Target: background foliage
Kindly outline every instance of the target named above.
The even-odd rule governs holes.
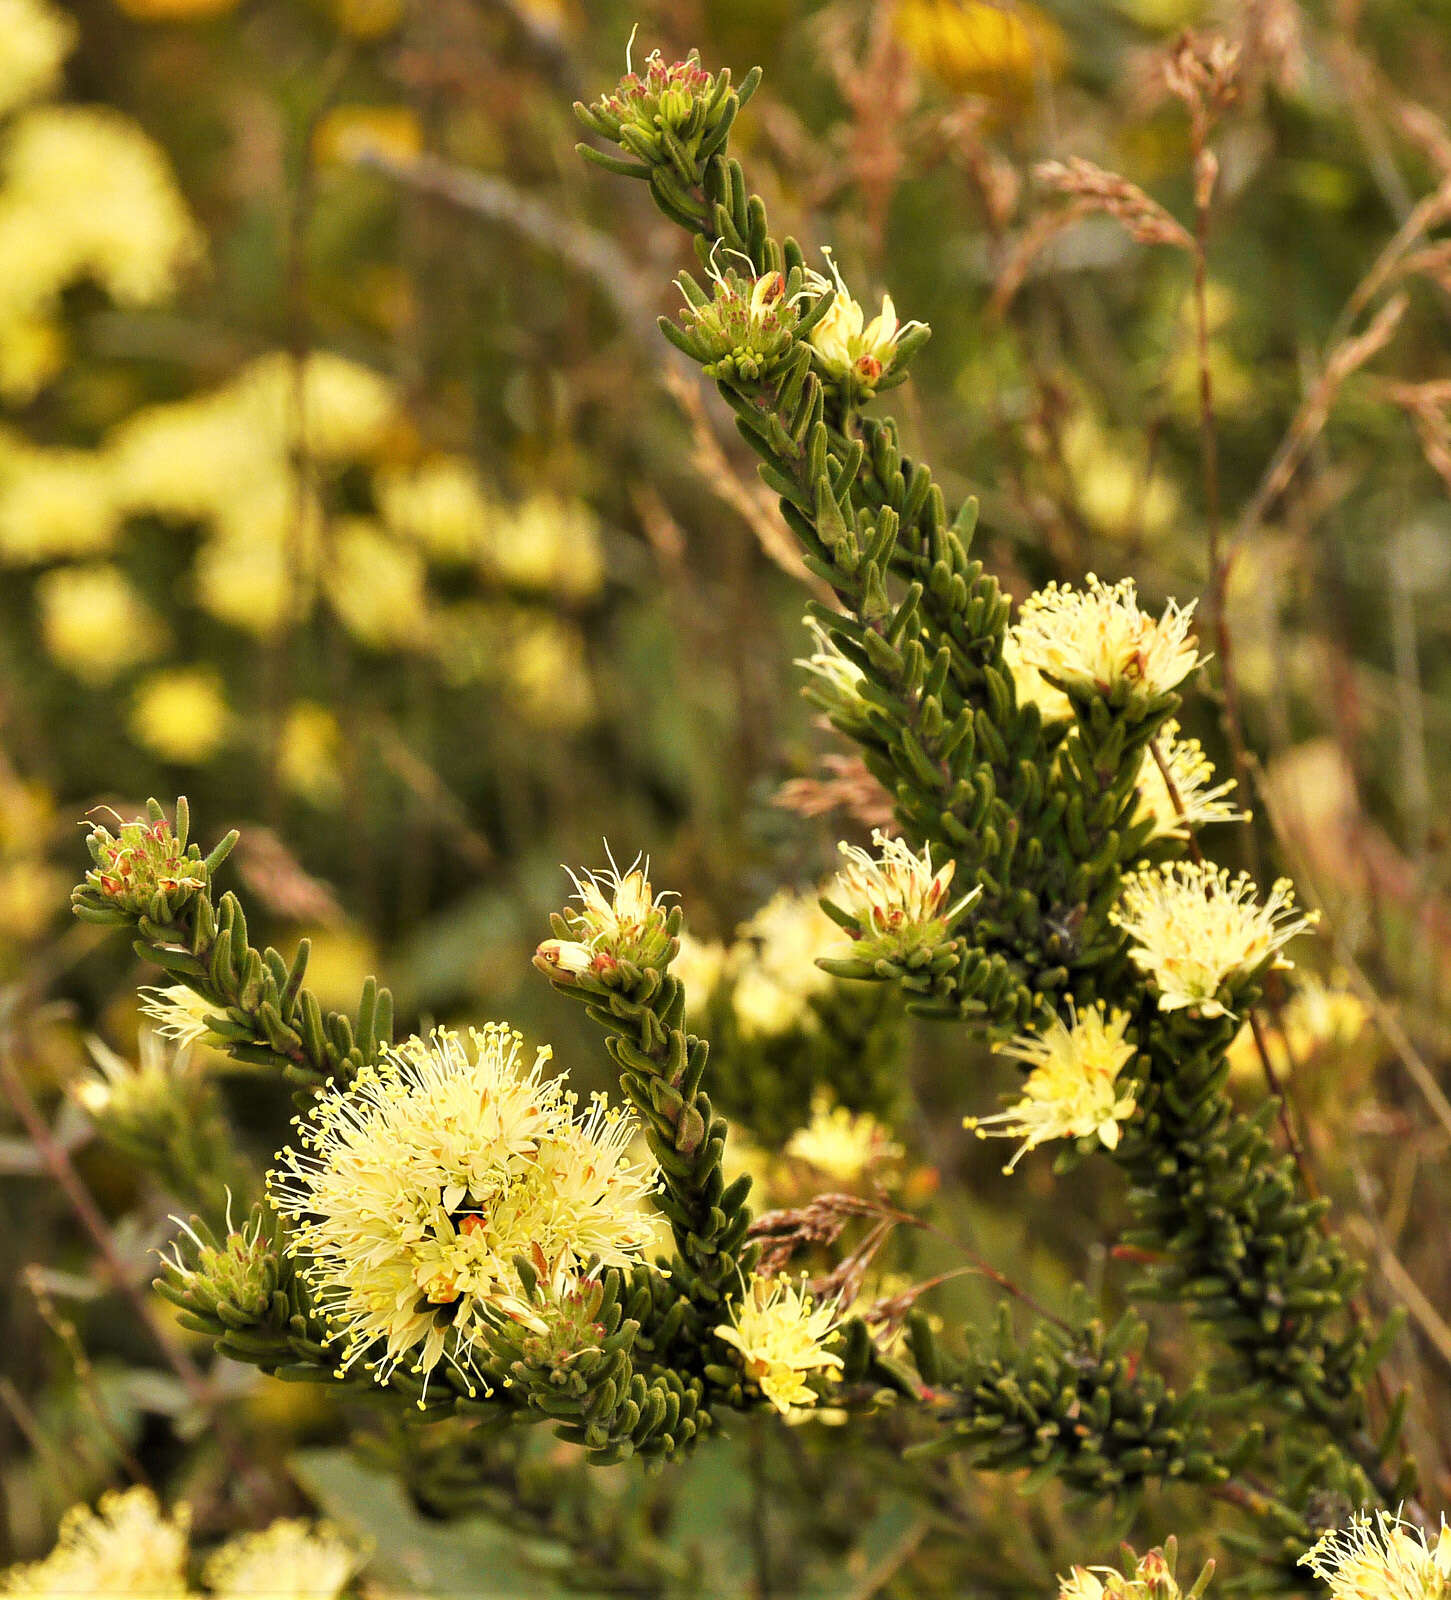
[[[1248,743],[1255,825],[1213,840],[1221,859],[1280,863],[1327,913],[1270,1041],[1337,1220],[1370,1264],[1369,1301],[1411,1312],[1391,1359],[1432,1501],[1448,1490],[1446,1210],[1446,835],[1434,799],[1444,783],[1448,686],[1447,258],[1417,201],[1451,179],[1446,26],[1434,4],[1098,0],[1002,10],[962,0],[573,4],[566,0],[86,0],[67,8],[75,43],[53,88],[10,107],[0,38],[0,608],[0,954],[7,1085],[19,1113],[0,1147],[5,1303],[3,1562],[47,1548],[61,1508],[131,1474],[193,1501],[205,1536],[314,1506],[378,1538],[368,1581],[393,1589],[550,1594],[568,1579],[620,1592],[615,1540],[653,1550],[649,1593],[710,1579],[724,1594],[1047,1592],[1054,1569],[1112,1546],[1110,1520],[953,1469],[925,1512],[820,1427],[746,1426],[667,1478],[596,1472],[584,1503],[515,1531],[531,1472],[557,1497],[573,1466],[538,1439],[499,1492],[500,1519],[440,1528],[343,1450],[377,1425],[189,1349],[147,1284],[180,1197],[144,1188],[83,1112],[92,1036],[135,1056],[134,965],[66,914],[80,812],[184,788],[209,827],[244,826],[238,864],[265,943],[313,936],[312,987],[350,1005],[365,971],[386,970],[403,1023],[507,1015],[591,1086],[609,1076],[594,1036],[528,969],[567,861],[646,846],[700,941],[734,942],[712,1009],[721,1105],[753,1131],[770,1189],[784,1200],[817,1187],[781,1154],[843,1038],[903,1053],[912,1095],[840,1091],[887,1119],[904,1150],[895,1192],[935,1224],[894,1247],[902,1284],[953,1273],[921,1303],[949,1320],[987,1324],[999,1294],[965,1263],[988,1260],[1049,1307],[1079,1278],[1113,1298],[1133,1269],[1101,1246],[1125,1207],[1111,1175],[1028,1162],[1010,1184],[959,1121],[991,1105],[1012,1074],[856,989],[780,987],[814,932],[771,897],[821,880],[838,836],[862,838],[881,802],[814,723],[790,660],[808,652],[793,549],[732,432],[652,329],[682,245],[646,201],[580,166],[569,103],[612,82],[636,21],[641,46],[769,72],[737,139],[778,223],[835,245],[844,273],[934,327],[898,409],[907,439],[984,508],[977,552],[1018,596],[1048,579],[1133,573],[1151,599],[1206,589],[1212,494],[1234,539],[1224,612]],[[1219,26],[1244,48],[1246,93],[1223,127],[1207,289],[1218,448],[1217,490],[1202,480],[1189,256],[1138,243],[1107,214],[1049,232],[1066,203],[1034,168],[1080,155],[1133,181],[1192,224],[1187,125],[1155,65],[1182,26]],[[292,1111],[276,1086],[232,1071],[216,1083],[260,1166]],[[1195,1337],[1167,1310],[1154,1332],[1180,1387],[1201,1360]],[[53,1176],[58,1160],[102,1211],[104,1253]],[[1190,730],[1231,767],[1210,702]],[[1175,1524],[1173,1504],[1144,1511],[1140,1542]],[[1261,1098],[1264,1076],[1248,1047],[1239,1092]],[[1191,1558],[1211,1548],[1213,1528],[1180,1526]],[[33,1104],[52,1138],[26,1137]]]

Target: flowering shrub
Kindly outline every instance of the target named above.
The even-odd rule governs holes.
[[[288,954],[254,940],[241,896],[220,886],[238,833],[203,853],[185,800],[134,818],[91,813],[88,870],[71,898],[85,938],[116,931],[150,965],[140,1011],[155,1027],[136,1066],[99,1044],[66,1109],[182,1206],[154,1288],[206,1351],[251,1369],[260,1398],[300,1383],[319,1430],[362,1416],[356,1456],[387,1476],[397,1526],[495,1518],[548,1580],[614,1593],[689,1594],[701,1575],[665,1524],[756,1519],[757,1593],[782,1592],[766,1532],[772,1452],[801,1535],[791,1560],[845,1592],[945,1593],[999,1559],[964,1508],[996,1478],[1027,1491],[1064,1600],[1199,1600],[1214,1568],[1181,1588],[1171,1524],[1223,1540],[1236,1581],[1272,1593],[1441,1595],[1446,1551],[1386,1364],[1396,1334],[1361,1297],[1362,1266],[1331,1224],[1293,1110],[1249,1101],[1245,1038],[1274,1086],[1272,1051],[1351,1051],[1367,1021],[1344,988],[1283,990],[1319,920],[1289,882],[1215,862],[1200,834],[1274,800],[1246,750],[1223,632],[1226,574],[1213,551],[1207,603],[1142,603],[1137,582],[1086,570],[1027,592],[972,495],[949,495],[875,404],[925,364],[930,328],[852,294],[834,256],[776,234],[731,145],[758,81],[653,54],[580,114],[594,167],[635,181],[697,254],[661,336],[713,383],[777,508],[731,482],[771,560],[808,589],[806,693],[841,740],[831,783],[797,780],[797,810],[850,812],[832,880],[800,892],[696,843],[704,876],[739,872],[748,914],[726,939],[703,896],[677,895],[644,856],[569,870],[574,890],[530,940],[541,985],[508,1006],[528,1027],[437,1023],[424,978],[443,941],[404,952],[398,999],[371,978],[344,996],[307,938]],[[411,691],[535,686],[543,720],[634,736],[649,707],[598,705],[573,645],[532,654],[523,631],[482,627],[499,592],[544,607],[570,641],[577,611],[641,580],[605,552],[592,512],[538,489],[505,508],[462,453],[424,448],[400,384],[326,350],[256,353],[188,396],[135,407],[83,450],[0,441],[0,554],[28,578],[49,662],[100,696],[126,683],[128,736],[183,768],[240,738],[227,676],[181,654],[159,587],[143,595],[119,555],[137,525],[187,538],[168,559],[208,619],[254,641],[274,678],[275,765],[263,790],[336,815],[329,852],[349,860],[366,823],[401,857],[417,848],[408,820],[347,810],[358,752],[344,707],[295,698],[288,674],[323,617],[332,657],[409,664]],[[261,1529],[194,1560],[183,1501],[168,1518],[144,1488],[70,1513],[53,1556],[9,1574],[10,1592],[341,1594],[359,1584],[360,1546],[284,1512],[319,1491],[302,1456],[246,1512]],[[1010,300],[1056,234],[1090,218],[1196,260],[1204,346],[1203,226],[1219,170],[1209,137],[1244,83],[1233,48],[1186,39],[1170,55],[1170,90],[1189,117],[1198,234],[1116,174],[1077,158],[1043,175],[1059,209],[1004,259],[997,291]],[[1023,83],[1061,71],[1062,41],[1045,15],[906,1],[873,26],[882,94],[902,51],[940,52],[943,77]],[[118,303],[165,298],[192,255],[185,228],[128,273],[99,206],[64,266]],[[1065,1192],[1096,1241],[1089,1283],[1029,1293],[996,1261],[1038,1247],[1020,1218],[1037,1198],[1045,1234],[1065,1225]],[[33,1117],[0,1038],[8,1091],[119,1285],[151,1317],[72,1163],[73,1128]],[[54,91],[70,32],[28,1],[13,13],[34,30],[0,111]],[[545,831],[532,749],[479,784],[528,833]],[[622,472],[664,574],[683,565],[679,530],[635,459]],[[953,1161],[1006,1199],[991,1228],[934,1190]],[[498,981],[497,898],[448,940]],[[488,857],[446,781],[401,749],[409,781]],[[1111,1517],[1165,1542],[1111,1566],[1092,1559]],[[1235,776],[1219,778],[1202,742],[1204,687],[1221,702]],[[1005,1296],[995,1318],[969,1316],[933,1291],[969,1276]],[[707,1475],[737,1447],[752,1453],[753,1512]],[[165,185],[120,162],[121,201],[163,214]],[[203,1420],[224,1410],[185,1352],[174,1368]],[[69,1351],[82,1349],[40,1274],[33,1293]],[[1006,1163],[984,1163],[962,1131],[1015,1142]],[[346,159],[385,168],[398,154],[371,134]],[[466,722],[451,731],[449,760],[483,766]],[[999,53],[985,74],[971,64],[973,29]],[[612,1081],[587,1094],[592,1036]],[[640,1458],[659,1472],[647,1481],[602,1472]],[[928,1082],[915,1055],[931,1031],[939,1069]],[[311,131],[340,160],[333,114]],[[557,1076],[536,1025],[574,1064]],[[993,1111],[995,1067],[1019,1077]],[[25,315],[60,321],[58,290]],[[1050,444],[1067,471],[1083,434]]]

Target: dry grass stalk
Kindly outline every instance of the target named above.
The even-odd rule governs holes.
[[[841,811],[865,828],[894,831],[894,802],[879,782],[867,769],[859,755],[832,753],[822,757],[821,765],[828,777],[791,779],[778,789],[773,804],[807,818]]]
[[[1414,424],[1423,454],[1428,464],[1451,493],[1451,417],[1447,414],[1451,405],[1451,380],[1442,379],[1417,384],[1393,383],[1386,385],[1386,396],[1407,414]]]
[[[1137,185],[1121,175],[1106,170],[1080,157],[1073,157],[1066,163],[1052,161],[1039,164],[1035,169],[1036,178],[1046,186],[1081,203],[1087,212],[1107,214],[1118,221],[1139,244],[1162,245],[1193,251],[1193,238],[1170,213]]]

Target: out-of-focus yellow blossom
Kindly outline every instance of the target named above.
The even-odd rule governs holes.
[[[179,1073],[186,1068],[185,1056],[172,1044],[172,1036],[144,1028],[139,1034],[137,1059],[133,1062],[117,1054],[96,1037],[87,1041],[96,1070],[76,1080],[69,1088],[73,1099],[98,1123],[144,1128],[161,1126],[174,1119],[178,1101]]]
[[[819,1396],[807,1380],[835,1381],[844,1363],[830,1347],[839,1318],[836,1303],[816,1304],[807,1291],[780,1278],[769,1279],[753,1274],[742,1298],[732,1308],[732,1321],[714,1328],[718,1338],[738,1351],[746,1378],[784,1416],[799,1407],[816,1406]]]
[[[22,113],[8,130],[0,160],[0,258],[7,266],[0,280],[0,323],[50,313],[61,290],[71,282],[90,277],[122,305],[151,304],[171,294],[181,271],[201,254],[202,242],[161,152],[134,123],[105,107],[43,106]]]
[[[1142,450],[1137,455],[1106,431],[1089,412],[1079,409],[1064,431],[1063,448],[1080,508],[1097,529],[1110,539],[1134,536],[1156,539],[1174,527],[1181,511],[1178,493],[1172,482],[1161,473],[1154,473]]]
[[[12,860],[0,859],[0,939],[7,944],[23,944],[39,935],[53,919],[57,909],[65,900],[67,875],[46,866],[41,860],[24,857]]]
[[[829,1090],[819,1088],[813,1095],[808,1125],[796,1131],[785,1145],[785,1157],[803,1163],[835,1184],[849,1186],[870,1178],[877,1178],[903,1155],[902,1147],[891,1139],[888,1130],[874,1117],[836,1104]]]
[[[138,20],[156,22],[196,20],[223,15],[236,8],[239,0],[114,0],[119,10]]]
[[[491,521],[498,514],[485,493],[474,464],[462,456],[444,455],[428,459],[411,471],[385,469],[375,476],[374,488],[383,519],[392,531],[415,540],[431,555],[441,560],[463,563],[475,560],[483,547]]]
[[[921,66],[954,92],[1020,98],[1061,73],[1066,57],[1066,40],[1056,21],[1025,0],[900,0],[895,19],[897,34]]]
[[[73,450],[40,450],[21,447],[0,452],[0,561],[14,565],[101,554],[112,546],[120,524],[107,460],[97,452]]]
[[[1071,721],[1074,715],[1071,702],[1065,693],[1048,682],[1036,668],[1025,662],[1015,634],[1010,630],[1003,640],[1003,662],[1012,676],[1019,706],[1035,704],[1044,723]]]
[[[347,1010],[355,1007],[364,980],[378,969],[378,953],[375,946],[362,931],[350,928],[313,929],[311,950],[307,970],[307,984],[324,1009]]]
[[[353,461],[369,457],[383,446],[398,415],[398,400],[390,382],[370,369],[328,351],[314,351],[304,360],[300,380],[294,358],[280,351],[258,358],[236,380],[240,402],[250,421],[264,429],[265,436],[288,448],[295,437],[299,402],[302,410],[308,453],[322,461]]]
[[[44,1561],[12,1569],[0,1579],[0,1592],[22,1596],[54,1596],[134,1597],[138,1600],[179,1600],[189,1592],[185,1574],[189,1509],[179,1505],[170,1519],[164,1515],[150,1489],[136,1487],[103,1495],[94,1512],[84,1505],[73,1506],[62,1519],[55,1548]]]
[[[360,1563],[360,1552],[337,1530],[326,1524],[314,1524],[302,1519],[279,1519],[261,1532],[246,1534],[227,1542],[205,1564],[203,1579],[217,1600],[242,1600],[246,1597],[264,1597],[268,1600],[336,1600]]]
[[[1329,984],[1309,975],[1298,983],[1288,1001],[1275,1016],[1275,1030],[1283,1029],[1288,1056],[1297,1068],[1312,1068],[1328,1060],[1343,1061],[1360,1040],[1370,1022],[1370,1013],[1358,996],[1340,982]],[[1244,1083],[1264,1083],[1263,1065],[1250,1028],[1243,1028],[1228,1052],[1231,1078]]]
[[[332,531],[331,548],[323,575],[324,588],[335,611],[355,640],[376,649],[417,649],[425,644],[428,621],[425,566],[419,552],[394,540],[381,525],[360,517],[342,520]]]
[[[491,519],[487,527],[483,559],[485,567],[509,586],[579,600],[596,594],[604,577],[603,555],[595,521],[587,506],[542,493]]]
[[[65,334],[55,323],[33,314],[0,311],[0,397],[21,403],[32,397],[64,364],[66,348]]]
[[[1211,281],[1206,285],[1205,304],[1209,341],[1208,358],[1215,413],[1222,416],[1234,416],[1248,409],[1259,391],[1253,375],[1217,335],[1238,320],[1240,309],[1235,292],[1225,283]],[[1194,308],[1179,295],[1174,296],[1180,312],[1176,355],[1168,375],[1169,395],[1176,409],[1185,420],[1197,421],[1200,403],[1200,376]]]
[[[820,1022],[809,1001],[831,987],[832,978],[814,964],[817,958],[841,949],[842,929],[821,911],[814,894],[781,889],[737,931],[737,941],[730,953],[729,975],[733,981],[732,1006],[737,1025],[746,1036],[777,1036],[797,1029],[814,1030]]]
[[[282,783],[290,790],[320,807],[333,807],[341,797],[342,730],[336,717],[326,706],[313,702],[299,702],[289,709],[281,731],[277,756],[277,768]]]
[[[54,661],[88,684],[104,685],[129,668],[151,659],[166,646],[166,630],[125,576],[111,565],[60,568],[46,573],[35,583],[41,631],[46,648]]]
[[[74,45],[75,24],[55,7],[38,0],[0,0],[0,116],[5,116],[25,102],[50,94],[59,82],[61,64]]]
[[[404,14],[407,0],[331,0],[330,9],[340,31],[356,39],[369,40],[382,37],[398,26]]]
[[[261,531],[251,540],[229,534],[207,540],[198,553],[192,576],[198,602],[212,617],[263,638],[275,633],[287,617],[299,613],[301,606],[297,572],[287,543],[269,531]]]
[[[165,760],[182,764],[204,764],[213,754],[226,737],[229,709],[218,674],[206,668],[178,668],[151,675],[138,686],[132,703],[131,730],[135,740]]]
[[[698,939],[683,929],[679,936],[679,950],[671,965],[671,973],[685,986],[687,1006],[696,1018],[704,1011],[725,976],[729,952],[723,943]]]
[[[423,129],[416,114],[409,106],[339,105],[321,119],[314,135],[313,150],[319,164],[352,165],[372,154],[397,161],[408,161],[418,156],[423,147]]]
[[[564,620],[549,616],[525,619],[511,643],[507,663],[509,681],[519,697],[525,718],[540,725],[563,730],[579,729],[590,722],[597,707],[581,634]]]

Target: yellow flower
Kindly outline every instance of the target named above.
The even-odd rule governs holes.
[[[416,113],[409,106],[337,105],[321,119],[314,134],[313,149],[318,164],[355,164],[374,154],[396,161],[410,161],[419,155],[423,147],[423,130]]]
[[[703,1010],[725,978],[728,958],[727,947],[720,942],[697,939],[685,930],[678,935],[680,948],[671,965],[671,972],[685,987],[688,1005],[697,1010]]]
[[[447,1030],[408,1040],[358,1075],[350,1089],[326,1091],[299,1125],[301,1148],[285,1150],[268,1182],[274,1205],[295,1224],[287,1242],[341,1346],[340,1372],[360,1361],[384,1384],[404,1359],[426,1379],[445,1360],[472,1394],[478,1387],[478,1353],[498,1315],[530,1316],[513,1262],[520,1255],[539,1263],[546,1279],[583,1269],[591,1259],[626,1266],[652,1234],[639,1208],[654,1178],[625,1159],[635,1124],[596,1096],[581,1116],[562,1078],[543,1078],[550,1051],[540,1048],[530,1069],[521,1065],[522,1038],[500,1023],[461,1036]]]
[[[131,714],[132,737],[166,761],[192,765],[206,763],[225,738],[230,713],[218,674],[206,668],[176,668],[147,677],[137,688]]]
[[[1066,55],[1066,38],[1054,20],[1026,0],[902,0],[896,14],[896,32],[920,65],[954,92],[1019,96],[1028,94],[1042,81],[1050,81],[1060,75]]]
[[[340,30],[356,39],[370,40],[382,37],[398,26],[404,15],[406,0],[331,0],[330,8]]]
[[[1162,1549],[1153,1549],[1135,1561],[1131,1574],[1106,1566],[1074,1566],[1068,1575],[1059,1577],[1059,1600],[1180,1600],[1183,1592],[1175,1577],[1176,1542],[1171,1538]],[[1199,1600],[1214,1570],[1212,1561],[1203,1569],[1187,1600]],[[1127,1558],[1134,1560],[1130,1550]]]
[[[866,677],[863,670],[843,653],[822,624],[809,614],[802,619],[817,648],[807,657],[797,658],[793,664],[805,668],[814,681],[807,686],[806,693],[830,713],[834,711],[849,716],[859,716],[866,706],[861,690]]]
[[[395,468],[381,471],[375,479],[375,492],[384,521],[392,531],[417,541],[428,554],[445,561],[464,562],[475,560],[482,548],[491,522],[497,513],[486,494],[473,463],[460,456],[436,456],[424,462],[409,473]]]
[[[207,1562],[203,1576],[208,1587],[219,1600],[240,1600],[251,1595],[269,1600],[336,1600],[360,1563],[360,1554],[337,1530],[326,1524],[313,1524],[301,1519],[278,1519],[262,1532],[246,1534],[227,1542]]]
[[[1107,587],[1091,573],[1083,590],[1051,583],[1027,598],[1011,631],[1020,660],[1069,693],[1110,695],[1123,688],[1136,697],[1156,698],[1172,691],[1200,662],[1189,628],[1194,602],[1183,608],[1171,600],[1158,622],[1139,608],[1132,578]]]
[[[85,682],[98,686],[106,684],[126,670],[153,657],[163,648],[166,637],[164,628],[123,574],[113,566],[62,567],[44,574],[35,585],[42,636],[51,658]]]
[[[841,843],[838,848],[848,862],[830,886],[830,897],[857,925],[852,953],[866,959],[882,958],[899,959],[940,944],[948,936],[952,923],[981,891],[977,888],[948,907],[947,894],[955,872],[955,861],[934,870],[928,845],[919,856],[903,841],[875,829],[871,838],[879,853],[876,857],[860,847]]]
[[[844,1363],[829,1347],[839,1321],[836,1303],[816,1304],[803,1286],[795,1288],[783,1279],[768,1279],[753,1273],[743,1296],[732,1307],[732,1322],[715,1327],[715,1335],[738,1352],[746,1377],[781,1414],[788,1415],[796,1408],[815,1406],[819,1397],[807,1379],[834,1382]]]
[[[1357,994],[1343,986],[1343,978],[1332,986],[1311,975],[1299,981],[1289,999],[1276,1016],[1276,1026],[1284,1032],[1288,1057],[1298,1068],[1311,1067],[1330,1057],[1342,1064],[1369,1024],[1370,1013]],[[1228,1053],[1231,1079],[1264,1083],[1263,1065],[1251,1030],[1247,1026],[1237,1036]],[[1338,1072],[1335,1079],[1342,1093],[1347,1086]]]
[[[785,1157],[803,1162],[836,1184],[851,1185],[874,1176],[902,1156],[902,1147],[891,1140],[889,1132],[875,1117],[834,1104],[831,1092],[820,1088],[813,1095],[810,1118],[806,1126],[793,1133],[784,1148]]]
[[[509,511],[500,511],[487,523],[480,557],[485,568],[502,583],[518,589],[553,594],[572,600],[585,600],[597,592],[604,578],[604,562],[596,521],[587,506],[540,493]]]
[[[290,708],[283,725],[276,759],[280,779],[288,789],[320,807],[335,806],[341,795],[342,730],[337,718],[326,706],[303,700]]]
[[[60,11],[41,0],[0,0],[0,107],[0,118],[30,100],[50,94],[58,85],[61,65],[75,43],[75,24]]]
[[[359,642],[378,650],[417,648],[425,642],[428,621],[425,565],[417,551],[393,540],[380,525],[362,518],[345,519],[333,531],[332,559],[323,578],[331,604],[347,629]]]
[[[1214,784],[1214,769],[1197,738],[1180,739],[1178,722],[1172,718],[1164,723],[1156,740],[1183,812],[1176,805],[1158,761],[1151,750],[1145,754],[1136,781],[1138,800],[1135,820],[1152,822],[1153,829],[1148,842],[1164,839],[1184,839],[1207,823],[1248,821],[1247,814],[1236,810],[1228,798],[1236,786],[1233,779]]]
[[[1086,409],[1078,411],[1064,431],[1062,445],[1079,506],[1091,522],[1111,539],[1138,536],[1155,539],[1170,531],[1180,511],[1179,495],[1172,482],[1161,473],[1153,472],[1147,455],[1141,460]]]
[[[905,334],[922,326],[919,322],[899,323],[891,296],[884,295],[881,312],[868,323],[861,305],[849,294],[834,260],[827,256],[832,279],[810,272],[806,283],[814,294],[833,293],[830,307],[807,335],[826,372],[838,380],[854,379],[866,392],[871,390],[893,367],[899,342]]]
[[[106,459],[97,452],[73,450],[31,450],[23,448],[0,456],[0,557],[12,565],[100,554],[112,546],[120,523]]]
[[[820,1023],[810,999],[830,990],[833,979],[816,964],[816,959],[840,948],[842,931],[820,908],[815,895],[782,888],[737,931],[737,940],[728,957],[727,974],[731,981],[731,1007],[739,1030],[747,1037],[777,1037],[797,1029],[814,1030]]]
[[[0,168],[0,255],[8,264],[0,292],[0,321],[9,307],[23,312],[49,306],[62,288],[79,278],[92,277],[120,304],[151,304],[171,294],[182,270],[200,255],[203,241],[178,192],[165,156],[135,124],[107,107],[43,106],[23,113],[11,128]]]
[[[181,1050],[193,1043],[209,1038],[211,1032],[207,1019],[219,1009],[189,987],[179,984],[168,986],[150,986],[139,988],[140,1012],[153,1023],[155,1033]],[[217,1043],[213,1036],[209,1042]]]
[[[1333,1600],[1442,1600],[1451,1590],[1451,1531],[1443,1521],[1434,1541],[1424,1530],[1382,1511],[1355,1514],[1346,1528],[1324,1534],[1300,1561],[1328,1586]]]
[[[55,1549],[44,1561],[12,1569],[0,1579],[0,1593],[34,1597],[134,1597],[138,1600],[170,1600],[188,1595],[185,1571],[189,1509],[179,1505],[170,1519],[165,1517],[149,1489],[139,1487],[102,1495],[95,1512],[82,1505],[72,1507],[62,1519]]]
[[[236,7],[238,0],[115,0],[118,8],[133,18],[144,21],[186,21],[223,15]]]
[[[1043,724],[1073,720],[1072,704],[1067,695],[1046,680],[1036,668],[1025,662],[1016,634],[1010,630],[1005,636],[1003,646],[1003,662],[1013,680],[1018,706],[1036,704]]]
[[[595,712],[594,690],[586,659],[584,641],[578,629],[559,618],[521,613],[509,628],[505,660],[508,679],[521,712],[529,720],[543,727],[574,729],[586,725]]]
[[[1110,915],[1132,942],[1132,959],[1158,986],[1160,1010],[1194,1008],[1205,1017],[1232,1015],[1223,989],[1256,977],[1269,967],[1288,968],[1294,965],[1280,954],[1285,943],[1317,922],[1319,913],[1297,914],[1290,880],[1278,879],[1263,906],[1258,902],[1256,886],[1245,872],[1231,879],[1228,870],[1208,863],[1178,861],[1125,877],[1118,906]]]
[[[667,930],[668,914],[664,904],[667,894],[655,895],[649,880],[649,861],[638,855],[628,870],[620,872],[611,855],[607,869],[580,874],[568,869],[575,886],[579,907],[567,907],[562,916],[573,938],[546,940],[536,951],[536,959],[551,976],[578,975],[586,971],[605,972],[622,960],[644,967],[662,967],[673,955]]]
[[[1079,1012],[1070,1000],[1068,1023],[1056,1014],[1041,1033],[1020,1035],[996,1052],[1031,1067],[1019,1102],[1008,1109],[984,1118],[965,1118],[964,1126],[987,1138],[989,1124],[1002,1124],[991,1133],[1024,1140],[1004,1171],[1011,1172],[1029,1151],[1053,1139],[1097,1137],[1109,1150],[1117,1147],[1121,1123],[1134,1113],[1136,1102],[1133,1091],[1118,1084],[1119,1076],[1136,1052],[1125,1036],[1130,1018],[1119,1010],[1108,1012],[1100,1002]]]

